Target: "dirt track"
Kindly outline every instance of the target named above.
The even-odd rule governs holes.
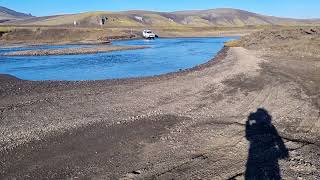
[[[319,64],[318,59],[305,61],[285,58],[279,55],[275,58],[266,52],[254,49],[248,50],[241,47],[224,49],[213,61],[187,71],[150,78],[106,81],[70,82],[34,82],[17,80],[12,77],[2,77],[0,88],[1,151],[0,158],[1,165],[0,178],[37,179],[45,178],[54,179],[78,178],[83,179],[202,179],[243,179],[248,155],[248,142],[245,136],[245,127],[248,116],[260,107],[264,108],[272,115],[273,123],[289,151],[289,158],[279,161],[283,179],[320,179],[320,144],[319,93],[313,84],[318,85],[317,76]],[[308,79],[314,79],[308,84]]]

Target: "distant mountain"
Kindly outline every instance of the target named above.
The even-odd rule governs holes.
[[[19,12],[17,12],[13,10],[0,6],[0,22],[3,21],[1,22],[12,20],[20,20],[30,18],[32,17],[32,15]]]
[[[219,9],[199,10],[168,12],[138,11],[140,10],[118,12],[91,12],[76,14],[60,15],[44,17],[38,17],[20,20],[11,22],[12,24],[27,25],[63,26],[72,26],[75,20],[80,26],[89,27],[98,25],[103,17],[106,21],[105,26],[114,27],[143,27],[147,26],[168,27],[183,27],[187,26],[196,27],[230,26],[266,25],[320,25],[320,19],[309,20],[275,17],[262,15],[242,10],[223,8]]]

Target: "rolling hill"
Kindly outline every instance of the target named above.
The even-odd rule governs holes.
[[[194,10],[170,12],[161,12],[134,10],[130,11],[116,12],[101,11],[80,13],[78,14],[70,14],[38,17],[34,17],[30,15],[14,11],[0,6],[0,24],[20,25],[37,26],[73,26],[75,20],[80,27],[90,27],[99,26],[100,22],[103,17],[106,21],[105,27],[143,27],[147,26],[158,27],[201,27],[224,26],[230,27],[256,25],[320,25],[320,19],[300,19],[284,18],[262,15],[238,9],[223,8],[204,10]]]
[[[17,12],[13,10],[0,6],[0,22],[4,22],[12,20],[20,20],[25,19],[32,18],[32,15],[23,13]]]
[[[103,11],[95,12],[90,12],[75,14],[58,15],[54,16],[40,17],[31,17],[25,14],[2,8],[5,9],[5,15],[1,15],[2,20],[5,17],[15,19],[15,21],[10,21],[11,24],[24,25],[55,26],[72,26],[75,20],[80,26],[87,27],[99,25],[101,18],[105,18],[106,22],[105,26],[116,27],[126,27],[130,26],[137,27],[149,26],[180,27],[188,26],[193,27],[229,26],[267,25],[320,25],[320,19],[296,19],[275,17],[262,15],[242,10],[225,8],[205,10],[194,10],[188,11],[166,12],[140,11],[108,12]]]
[[[209,25],[232,26],[256,25],[286,25],[305,24],[320,23],[320,20],[294,19],[288,18],[284,18],[269,16],[262,15],[242,10],[223,8],[218,9],[205,10],[191,11],[181,11],[172,13],[183,19],[180,23],[187,24],[193,24],[192,18],[200,20]],[[192,19],[189,21],[188,23],[188,19]]]

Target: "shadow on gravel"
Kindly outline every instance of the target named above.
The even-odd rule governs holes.
[[[254,113],[251,113],[248,117],[246,124],[246,137],[250,144],[248,155],[248,158],[246,166],[245,179],[248,180],[281,180],[281,174],[278,162],[279,159],[284,159],[289,157],[288,149],[286,147],[282,139],[279,135],[276,129],[272,123],[272,118],[269,114],[267,110],[260,108]]]

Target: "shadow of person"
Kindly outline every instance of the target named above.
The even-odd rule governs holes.
[[[282,139],[279,135],[275,127],[271,123],[272,119],[267,110],[260,108],[254,113],[251,113],[248,117],[246,124],[246,138],[250,143],[247,162],[246,166],[245,179],[248,180],[281,180],[281,175],[280,170],[278,162],[279,159],[284,159],[289,157],[288,150],[285,145]]]

